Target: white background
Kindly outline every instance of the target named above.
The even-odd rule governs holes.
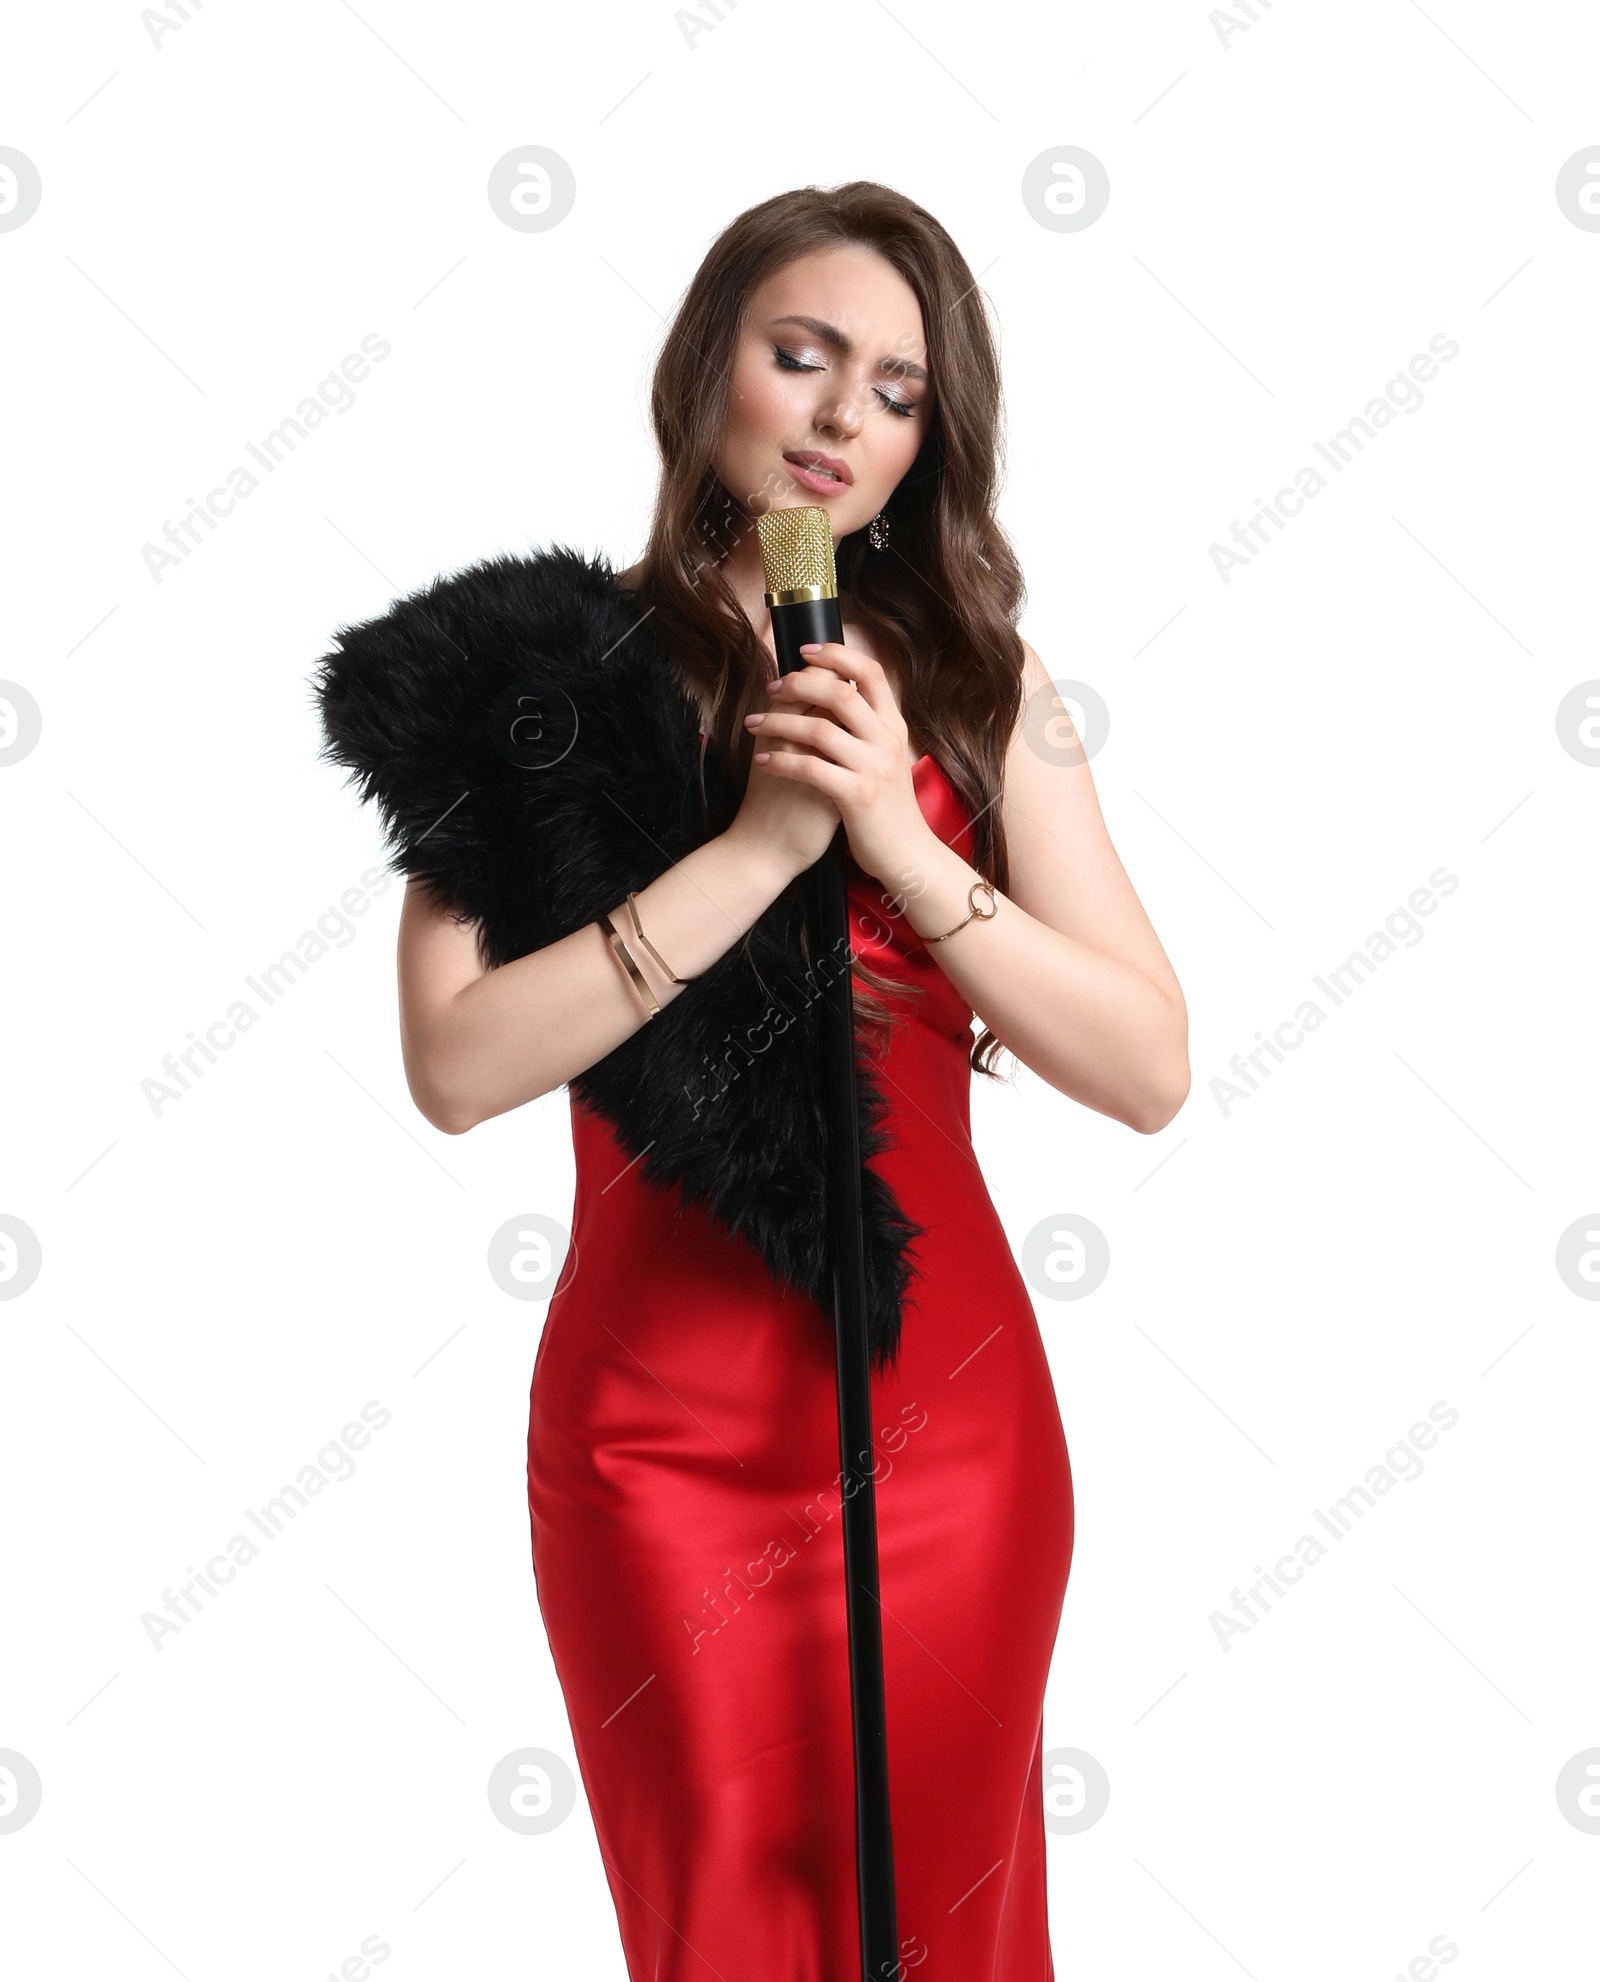
[[[1600,1739],[1594,1672],[1596,1308],[1556,1273],[1559,1236],[1594,1211],[1595,812],[1600,780],[1556,735],[1561,698],[1600,673],[1593,632],[1596,234],[1557,206],[1558,168],[1600,138],[1600,30],[1587,8],[1278,2],[1225,41],[1203,7],[741,6],[690,34],[667,2],[580,9],[333,0],[287,11],[214,0],[158,39],[133,4],[27,10],[9,28],[0,135],[41,173],[40,210],[0,240],[5,352],[4,662],[43,711],[39,747],[0,774],[10,938],[3,1212],[38,1235],[43,1271],[0,1315],[5,1540],[0,1741],[40,1772],[39,1814],[0,1839],[7,1968],[20,1977],[322,1978],[377,1934],[395,1977],[530,1975],[622,1982],[624,1962],[585,1804],[547,1836],[516,1835],[488,1807],[488,1772],[519,1747],[572,1751],[527,1560],[527,1384],[545,1308],[502,1293],[484,1256],[507,1219],[570,1216],[572,1168],[564,1094],[449,1139],[410,1104],[396,1040],[393,887],[226,1056],[158,1115],[141,1088],[380,858],[377,821],[322,763],[307,677],[333,630],[478,557],[563,542],[634,560],[654,485],[644,394],[663,323],[717,229],[786,186],[883,178],[943,220],[993,300],[1011,436],[1002,511],[1030,584],[1023,629],[1058,679],[1091,683],[1113,718],[1093,768],[1113,836],[1188,994],[1195,1088],[1172,1126],[1147,1140],[1066,1100],[1030,1073],[973,1092],[978,1150],[1013,1245],[1067,1211],[1107,1234],[1111,1272],[1087,1300],[1037,1299],[1073,1460],[1079,1534],[1045,1714],[1045,1748],[1086,1750],[1112,1783],[1102,1820],[1049,1846],[1058,1975],[1388,1979],[1446,1935],[1461,1978],[1583,1973],[1600,1845],[1557,1807],[1557,1772]],[[358,1464],[158,1652],[140,1620],[374,1399],[393,1415]],[[374,331],[393,347],[337,415],[159,583],[142,552]],[[1224,584],[1209,552],[1443,332],[1460,352],[1284,532]],[[1443,1399],[1460,1420],[1322,1563],[1225,1650],[1211,1620]],[[1258,1091],[1225,1111],[1211,1087],[1442,864],[1460,886]],[[571,163],[577,204],[551,232],[513,232],[485,197],[494,161],[534,143]],[[1110,206],[1080,233],[1041,227],[1020,195],[1028,162],[1067,143],[1104,161]]]

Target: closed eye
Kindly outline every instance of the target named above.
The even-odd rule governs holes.
[[[900,417],[912,417],[918,409],[915,403],[900,399],[875,387],[877,395],[887,408]],[[780,346],[774,346],[774,352],[780,368],[797,371],[814,371],[825,368],[821,366],[805,364],[792,353]]]

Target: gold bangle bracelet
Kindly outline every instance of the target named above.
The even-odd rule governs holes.
[[[984,920],[991,919],[997,912],[997,903],[993,886],[988,880],[980,878],[970,885],[968,893],[969,914],[953,928],[941,934],[922,938],[922,942],[930,944],[944,941],[975,919]],[[980,890],[987,894],[989,905],[986,909],[980,909],[974,898]]]
[[[628,908],[638,938],[667,978],[675,984],[684,985],[691,981],[677,976],[645,934],[637,906],[635,892],[628,891],[626,898]]]
[[[615,954],[624,967],[646,1011],[646,1022],[658,1015],[661,1008],[639,967],[611,922],[608,913],[596,918],[597,924],[606,936]]]

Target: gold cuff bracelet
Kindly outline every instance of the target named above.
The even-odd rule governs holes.
[[[634,892],[629,890],[626,899],[628,908],[638,938],[667,978],[675,984],[684,985],[690,982],[677,976],[645,934],[641,922]]]
[[[659,1014],[661,1007],[636,962],[610,920],[609,912],[595,919],[597,924],[606,936],[611,947],[627,972],[635,990],[645,1008],[647,1022]]]

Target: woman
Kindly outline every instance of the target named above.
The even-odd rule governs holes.
[[[727,821],[598,919],[488,971],[472,921],[413,864],[399,953],[403,1047],[410,1090],[429,1121],[453,1134],[584,1077],[705,983],[845,827],[849,842],[858,1025],[870,1040],[883,1112],[869,1167],[915,1237],[903,1328],[874,1347],[873,1411],[896,1886],[904,1965],[930,1982],[1048,1982],[1041,1707],[1073,1546],[1072,1488],[1062,1425],[1034,1312],[970,1146],[969,1081],[1004,1046],[1061,1092],[1146,1134],[1168,1123],[1188,1092],[1185,1002],[1106,833],[1086,764],[1038,656],[1014,631],[1022,581],[993,511],[999,371],[968,264],[933,217],[889,188],[862,183],[785,194],[741,215],[711,247],[666,338],[652,393],[663,472],[646,555],[609,585],[619,627],[648,626],[697,711],[702,759],[735,795]],[[573,1102],[577,1195],[567,1276],[551,1303],[532,1378],[528,1473],[536,1584],[634,1982],[843,1982],[857,1973],[852,1772],[832,1335],[817,1305],[701,1204],[673,1201],[602,1112]],[[825,508],[835,541],[845,638],[776,680],[755,516],[796,503]],[[736,1069],[748,1106],[808,1111],[755,1049]]]

